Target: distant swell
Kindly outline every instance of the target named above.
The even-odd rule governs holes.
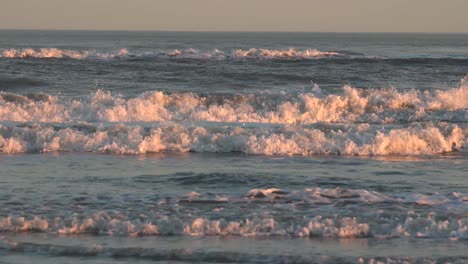
[[[374,55],[373,56],[351,51],[341,51],[310,49],[298,49],[294,48],[278,49],[256,48],[221,50],[215,48],[207,50],[202,50],[194,48],[175,49],[134,50],[125,48],[105,50],[90,49],[86,50],[77,50],[48,47],[46,48],[20,48],[0,49],[0,59],[77,59],[75,60],[90,59],[108,60],[111,59],[145,60],[164,59],[183,59],[206,60],[266,60],[270,59],[281,60],[303,60],[324,59],[328,58],[344,60],[355,60],[366,62],[386,61],[404,65],[411,64],[424,64],[430,62],[460,62],[467,63],[468,57],[464,56],[449,56],[443,57],[435,55],[431,56],[401,57],[389,57]]]
[[[185,49],[165,50],[131,53],[126,48],[110,52],[105,52],[94,50],[72,50],[52,48],[42,48],[38,49],[28,48],[24,49],[6,49],[0,50],[0,58],[63,58],[78,59],[97,58],[101,59],[120,58],[182,58],[205,59],[223,59],[230,58],[234,59],[253,58],[274,59],[272,58],[295,59],[308,59],[330,57],[346,57],[346,55],[338,52],[330,51],[320,51],[316,49],[307,49],[303,50],[289,49],[280,50],[256,48],[246,49],[247,50],[238,49],[227,51],[223,51],[216,49],[209,51],[202,51],[195,49]]]
[[[128,54],[127,49],[122,49],[116,52],[112,53],[104,53],[93,50],[88,50],[82,51],[62,49],[52,48],[44,48],[38,49],[27,48],[23,49],[8,49],[0,50],[0,58],[62,58],[79,59],[83,59],[92,57],[99,58],[114,58],[124,56]]]

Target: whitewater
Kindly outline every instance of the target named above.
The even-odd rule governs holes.
[[[0,263],[152,263],[156,262],[301,263],[467,263],[468,232],[468,36],[460,34],[261,33],[27,31],[0,31]]]
[[[340,154],[346,155],[433,154],[455,151],[465,151],[468,145],[467,136],[468,130],[464,122],[468,117],[468,76],[460,81],[460,87],[442,91],[422,91],[412,90],[400,93],[394,89],[363,90],[345,86],[340,94],[325,94],[316,83],[309,93],[291,94],[210,95],[202,97],[192,93],[165,94],[161,92],[147,92],[135,98],[125,98],[100,90],[84,99],[78,100],[42,94],[25,94],[0,93],[1,102],[0,151],[4,153],[62,151],[87,151],[132,154],[166,151],[221,152],[243,152],[247,154],[287,155]]]

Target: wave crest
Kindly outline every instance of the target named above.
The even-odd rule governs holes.
[[[0,58],[62,58],[79,59],[83,59],[92,57],[99,58],[113,58],[120,57],[128,55],[128,49],[122,49],[114,53],[104,53],[98,52],[94,50],[89,50],[81,51],[64,49],[50,48],[44,48],[38,49],[26,48],[24,49],[7,49],[0,52]]]
[[[94,50],[75,50],[52,48],[45,48],[35,49],[31,48],[17,49],[0,49],[0,58],[61,58],[78,59],[97,58],[101,59],[124,58],[181,58],[204,59],[241,59],[245,58],[270,59],[276,58],[279,59],[307,59],[331,57],[348,57],[338,52],[330,51],[321,51],[314,49],[297,50],[292,48],[282,50],[254,48],[244,50],[238,49],[227,51],[223,51],[216,49],[209,51],[201,51],[193,48],[185,49],[150,51],[130,52],[125,48],[111,52],[102,52]]]
[[[284,50],[260,49],[252,48],[247,50],[238,49],[233,51],[232,54],[234,57],[241,58],[250,58],[254,57],[269,58],[291,58],[302,59],[323,57],[338,56],[345,56],[337,52],[329,51],[320,51],[316,49],[297,50],[292,48]]]
[[[219,95],[215,94],[205,96],[189,93],[166,94],[159,91],[145,93],[135,98],[127,99],[101,90],[82,100],[69,99],[43,94],[22,95],[9,93],[0,93],[0,121],[23,122],[27,121],[42,122],[142,122],[183,121],[238,122],[250,122],[276,124],[309,124],[317,122],[350,123],[380,123],[385,124],[421,121],[430,121],[465,122],[468,118],[468,85],[452,89],[420,92],[416,90],[400,92],[393,88],[366,90],[345,86],[340,94],[328,94],[316,87],[308,93],[288,94]]]
[[[275,155],[296,155],[305,156],[321,154],[330,155],[430,155],[468,148],[468,130],[452,125],[438,128],[431,125],[426,127],[418,125],[413,127],[394,129],[389,130],[372,128],[367,125],[334,127],[325,126],[313,128],[307,128],[290,126],[270,127],[248,127],[236,126],[228,127],[224,126],[218,127],[186,126],[178,124],[164,124],[150,128],[145,128],[140,126],[116,125],[108,127],[101,125],[96,126],[84,124],[80,126],[59,127],[40,125],[0,126],[0,152],[9,153],[63,151],[96,152],[123,154],[136,154],[165,151],[186,152],[242,152],[248,154]]]
[[[184,220],[173,217],[162,216],[144,221],[133,219],[119,215],[114,216],[102,211],[90,216],[73,217],[49,219],[36,216],[29,220],[24,217],[10,217],[0,218],[0,232],[43,232],[59,234],[84,234],[126,236],[188,235],[193,236],[284,236],[307,237],[348,238],[377,237],[408,237],[425,238],[430,237],[460,239],[468,238],[467,228],[468,224],[468,219],[464,218],[445,220],[436,219],[435,214],[431,214],[427,216],[409,215],[404,219],[388,219],[384,217],[376,224],[361,222],[355,217],[345,217],[339,218],[316,216],[292,223],[275,220],[274,218],[251,218],[235,220],[196,218],[192,220]]]

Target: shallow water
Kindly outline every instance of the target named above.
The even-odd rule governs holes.
[[[229,262],[246,261],[265,262],[264,256],[269,257],[272,262],[289,261],[307,262],[311,259],[323,258],[324,262],[355,262],[360,258],[369,261],[378,257],[398,261],[410,258],[418,260],[463,260],[467,234],[467,176],[466,155],[410,158],[404,157],[377,158],[316,157],[308,158],[251,156],[226,154],[162,154],[129,156],[68,153],[50,153],[2,156],[1,216],[2,250],[8,254],[7,262],[16,259],[20,262],[38,254],[46,261],[59,256],[72,263],[74,258],[81,255],[98,262],[124,258],[139,260],[222,261],[225,257]]]
[[[465,263],[468,237],[468,76],[467,35],[387,34],[227,33],[0,31],[0,124],[0,263],[143,263],[150,262],[365,263],[428,263],[432,262]]]

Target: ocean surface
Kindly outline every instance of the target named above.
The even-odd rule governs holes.
[[[5,31],[0,32],[0,263],[240,263],[468,263],[468,34],[257,33],[37,31]]]

